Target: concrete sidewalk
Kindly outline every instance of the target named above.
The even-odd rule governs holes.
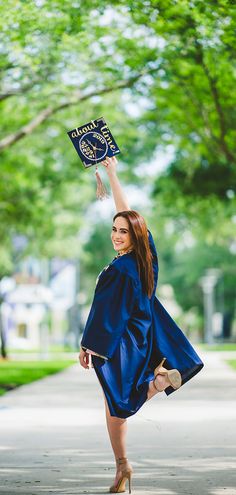
[[[84,370],[76,363],[77,355],[75,355],[75,365],[60,373],[22,387],[8,393],[0,399],[0,494],[16,495],[63,494],[105,494],[113,480],[114,470],[114,463],[106,429],[102,391],[93,370]],[[145,404],[139,412],[128,420],[129,429],[128,438],[128,455],[134,470],[132,493],[142,495],[236,495],[236,375],[223,360],[221,353],[198,351],[205,364],[202,371],[180,389],[168,397],[163,392]]]

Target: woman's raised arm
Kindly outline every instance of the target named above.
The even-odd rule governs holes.
[[[117,176],[116,170],[117,160],[115,156],[111,157],[106,157],[106,158],[102,163],[106,169],[110,184],[112,191],[115,204],[117,212],[123,211],[131,209],[128,203],[128,201],[122,189],[121,185]]]

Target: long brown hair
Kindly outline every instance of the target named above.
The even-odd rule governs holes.
[[[137,211],[133,210],[126,210],[117,213],[113,218],[113,223],[117,217],[121,216],[127,220],[130,228],[130,234],[136,257],[138,266],[138,270],[144,292],[148,295],[149,299],[153,293],[154,285],[154,278],[152,260],[152,254],[149,246],[147,226],[145,220]]]

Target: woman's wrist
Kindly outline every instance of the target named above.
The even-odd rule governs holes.
[[[115,156],[111,157],[108,157],[108,156],[101,162],[104,167],[105,167],[109,178],[112,177],[116,176],[116,172],[117,160]]]
[[[107,173],[108,177],[117,177],[117,172],[114,170],[107,170]]]

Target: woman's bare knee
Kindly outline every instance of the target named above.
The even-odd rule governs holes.
[[[105,394],[104,393],[104,398],[105,404],[106,414],[108,418],[110,423],[117,424],[122,424],[127,421],[125,418],[120,418],[115,416],[111,416],[110,413],[107,401]]]

